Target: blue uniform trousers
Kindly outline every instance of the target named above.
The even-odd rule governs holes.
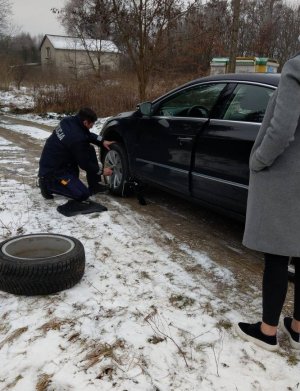
[[[54,194],[59,194],[78,201],[83,201],[89,198],[90,194],[91,195],[89,190],[85,184],[81,181],[76,173],[65,171],[67,172],[61,172],[53,176],[44,178],[45,184],[48,192]]]

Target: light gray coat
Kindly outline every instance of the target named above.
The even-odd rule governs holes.
[[[283,68],[278,88],[271,98],[262,124],[251,153],[250,160],[250,177],[246,221],[243,244],[252,249],[271,254],[300,257],[300,53],[287,61]]]

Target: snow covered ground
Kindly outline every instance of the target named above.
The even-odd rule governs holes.
[[[231,271],[220,266],[202,250],[194,251],[141,212],[142,208],[134,210],[123,200],[101,195],[94,198],[108,207],[108,212],[68,218],[57,213],[56,207],[64,202],[63,198],[45,201],[35,186],[38,158],[30,156],[28,149],[18,143],[18,136],[42,147],[48,131],[38,126],[47,124],[47,120],[31,115],[10,117],[9,121],[0,117],[0,241],[19,234],[47,232],[74,236],[84,244],[86,255],[86,272],[81,282],[71,289],[46,297],[20,297],[0,291],[0,391],[82,391],[107,390],[126,391],[273,390],[300,390],[300,354],[291,350],[282,333],[278,333],[281,346],[279,353],[269,353],[235,337],[233,326],[237,321],[260,316],[260,292],[245,297],[239,294],[235,277]],[[0,104],[14,101],[14,94],[0,94]],[[36,122],[35,126],[15,124],[14,119]],[[52,126],[59,122],[53,115],[48,124]]]

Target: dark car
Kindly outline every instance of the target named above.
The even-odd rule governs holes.
[[[249,175],[249,155],[263,118],[269,99],[279,84],[280,74],[227,74],[201,78],[188,83],[151,102],[146,102],[139,105],[136,111],[117,115],[106,122],[101,133],[108,140],[118,141],[109,152],[102,151],[104,165],[114,166],[114,173],[110,180],[110,186],[112,193],[124,196],[132,181],[151,184],[211,207],[219,209],[237,217],[243,218],[245,214]]]

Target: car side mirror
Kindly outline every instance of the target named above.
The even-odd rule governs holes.
[[[150,102],[144,102],[140,104],[139,103],[138,108],[139,110],[142,115],[150,116],[152,113],[152,103]]]

